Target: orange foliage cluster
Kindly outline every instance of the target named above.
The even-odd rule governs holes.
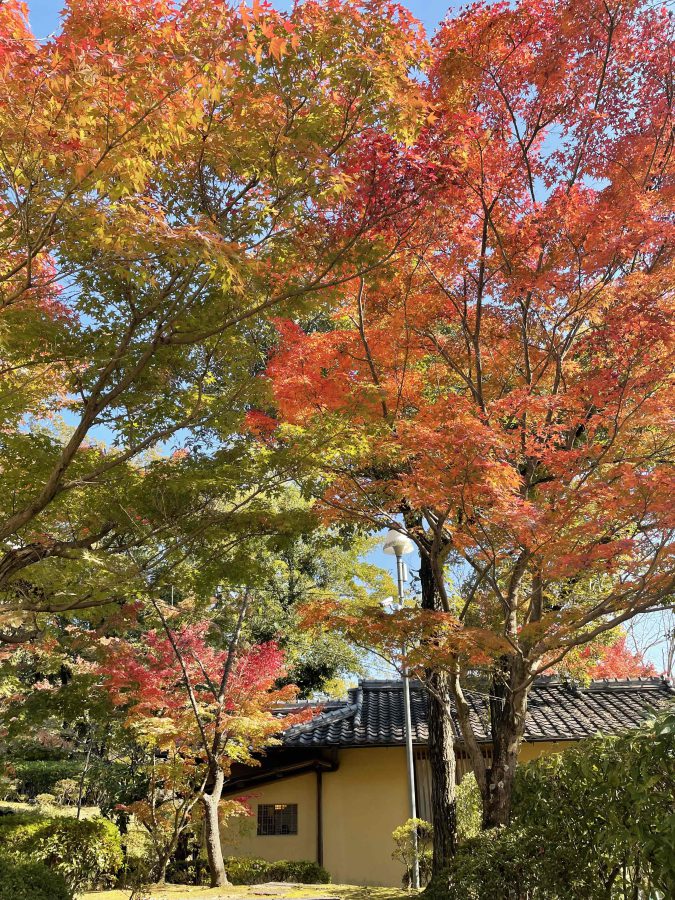
[[[476,587],[464,620],[495,629],[527,652],[532,664],[594,637],[594,626],[607,627],[663,601],[673,586],[673,471],[672,410],[674,230],[673,220],[671,27],[666,11],[637,0],[621,5],[585,0],[562,5],[552,0],[475,5],[443,25],[433,43],[426,94],[427,123],[414,146],[393,148],[385,141],[370,140],[364,153],[374,160],[361,177],[378,182],[384,201],[415,194],[415,204],[402,201],[399,216],[383,222],[377,238],[392,249],[389,265],[354,281],[343,292],[330,330],[305,332],[291,322],[279,322],[280,346],[268,369],[280,422],[279,441],[299,445],[324,467],[327,517],[348,517],[385,527],[402,515],[422,554],[435,558],[438,591],[447,592],[439,573],[447,559],[460,560]],[[447,611],[460,609],[446,596]]]

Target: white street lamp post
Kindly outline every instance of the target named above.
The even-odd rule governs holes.
[[[402,672],[403,684],[406,748],[407,769],[410,807],[410,818],[417,819],[412,726],[410,687],[407,669],[404,662]],[[396,556],[399,609],[403,607],[403,584],[405,580],[405,565],[402,558],[404,554],[410,553],[414,548],[413,542],[393,528],[386,535],[383,547],[384,553]],[[413,828],[413,866],[412,879],[414,888],[419,890],[420,884],[419,861],[417,833],[417,829]]]

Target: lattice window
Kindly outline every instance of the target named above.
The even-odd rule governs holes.
[[[291,835],[297,834],[298,804],[258,804],[257,835]]]

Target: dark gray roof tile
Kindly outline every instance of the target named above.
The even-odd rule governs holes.
[[[526,741],[575,740],[601,733],[614,733],[639,725],[653,713],[674,700],[675,694],[670,683],[658,678],[601,680],[582,688],[547,676],[535,682],[530,693],[525,735]],[[386,746],[403,744],[405,732],[402,682],[367,680],[351,691],[347,701],[330,703],[311,721],[288,729],[282,741],[286,747],[310,748],[331,747]],[[428,741],[426,692],[420,682],[411,682],[411,705],[414,741],[422,745]],[[488,697],[480,692],[467,692],[473,722],[479,741],[490,741]],[[461,738],[455,711],[450,709],[455,737]]]

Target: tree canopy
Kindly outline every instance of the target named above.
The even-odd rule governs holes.
[[[444,23],[434,39],[426,88],[427,124],[413,147],[383,141],[372,151],[381,173],[378,187],[384,202],[404,184],[418,196],[414,219],[405,211],[379,229],[379,239],[397,249],[388,268],[355,277],[342,293],[329,327],[315,332],[286,319],[279,324],[280,346],[267,369],[280,422],[276,439],[294,445],[324,473],[318,490],[329,521],[344,517],[405,531],[416,543],[433,576],[438,610],[420,615],[419,663],[434,655],[451,671],[464,739],[472,749],[486,805],[507,791],[519,741],[504,738],[502,759],[499,734],[522,735],[528,688],[534,678],[576,648],[644,611],[667,604],[673,590],[672,441],[671,426],[673,229],[671,25],[666,10],[648,4],[524,2],[473,7]],[[487,665],[503,709],[493,708],[494,756],[490,785],[463,697],[463,670]]]
[[[256,3],[251,9],[194,0],[179,5],[161,0],[68,3],[61,33],[44,43],[31,37],[23,3],[11,0],[0,10],[3,60],[0,72],[0,186],[2,266],[0,273],[0,396],[1,420],[0,598],[10,637],[26,611],[75,609],[98,602],[125,578],[125,553],[138,542],[138,522],[166,526],[166,517],[147,507],[149,469],[159,477],[180,477],[181,460],[166,461],[166,445],[196,453],[231,449],[241,419],[257,395],[257,378],[270,340],[269,314],[316,308],[346,280],[346,261],[366,271],[379,261],[367,235],[391,210],[353,204],[349,171],[362,135],[382,126],[403,136],[415,128],[417,85],[409,75],[422,43],[413,21],[392,3],[305,3],[286,16]]]
[[[238,5],[199,0],[67,0],[60,34],[36,41],[21,0],[0,6],[0,694],[8,747],[21,727],[64,748],[82,765],[79,804],[92,758],[112,769],[112,743],[130,774],[99,799],[106,814],[134,809],[152,838],[160,876],[201,809],[213,884],[225,882],[217,816],[224,783],[235,762],[251,763],[275,739],[277,702],[337,689],[334,680],[358,672],[366,644],[402,661],[427,682],[434,786],[434,870],[454,851],[454,761],[450,695],[481,794],[484,827],[507,824],[531,684],[544,671],[607,675],[650,671],[643,659],[627,650],[624,626],[642,613],[672,606],[673,586],[673,112],[673,26],[665,7],[648,0],[527,0],[474,4],[446,18],[430,43],[411,14],[392,0],[304,0],[283,14],[264,1]],[[392,527],[408,535],[418,548],[420,600],[388,614],[381,608],[394,583],[366,559],[373,533]],[[489,765],[477,742],[466,694],[471,688],[489,693],[493,747]]]

